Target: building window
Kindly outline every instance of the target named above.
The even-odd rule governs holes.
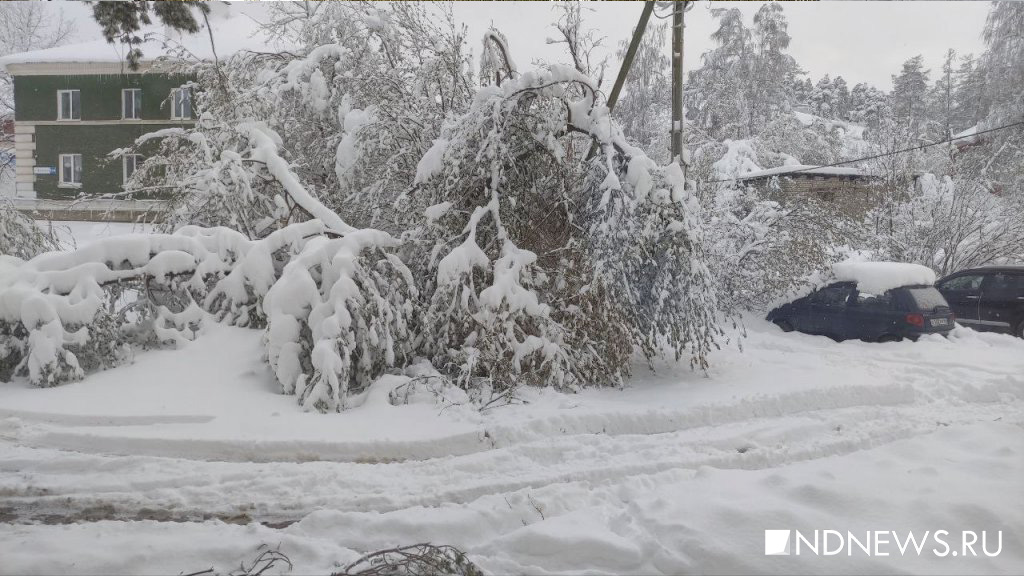
[[[172,119],[192,119],[191,92],[189,88],[184,87],[174,89],[171,94],[171,103],[172,107],[171,114]]]
[[[122,92],[122,119],[141,119],[141,97],[142,99],[141,89],[124,89]]]
[[[82,154],[60,154],[60,161],[59,184],[62,187],[80,187],[82,183]]]
[[[139,165],[141,165],[143,161],[143,156],[135,154],[128,154],[123,157],[123,179],[124,183],[127,183],[137,169]]]
[[[80,120],[80,90],[58,90],[58,120]]]

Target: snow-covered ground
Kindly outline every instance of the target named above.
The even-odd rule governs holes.
[[[38,220],[37,225],[45,230],[53,232],[58,240],[65,248],[81,247],[97,239],[125,234],[152,231],[152,225],[120,222],[57,221]]]
[[[292,396],[282,396],[261,358],[260,332],[215,325],[184,349],[140,353],[132,364],[54,389],[34,389],[23,383],[0,384],[0,526],[0,574],[168,574],[215,568],[225,573],[254,558],[260,545],[278,548],[295,562],[293,574],[327,573],[371,550],[426,541],[458,546],[488,573],[1019,573],[1024,563],[1024,341],[957,328],[951,337],[892,344],[843,343],[779,330],[763,321],[748,318],[748,338],[717,353],[708,376],[672,366],[637,367],[635,380],[626,390],[589,390],[574,396],[530,389],[523,396],[530,403],[478,411],[468,406],[426,402],[394,406],[387,401],[387,379],[361,405],[343,414],[303,413]],[[936,557],[927,546],[923,555],[868,557],[855,548],[853,555],[764,557],[762,543],[765,529],[853,531],[950,531],[958,551],[960,530],[986,531],[990,553],[998,530],[1003,538],[999,556]]]

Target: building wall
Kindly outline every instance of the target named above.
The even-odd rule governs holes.
[[[129,145],[138,137],[155,130],[175,126],[175,124],[111,124],[107,125],[36,125],[35,130],[35,149],[34,153],[35,167],[53,167],[59,170],[59,154],[82,154],[82,187],[60,188],[58,175],[34,175],[34,190],[38,199],[66,199],[73,198],[82,193],[91,195],[116,193],[122,191],[123,179],[122,159],[107,157],[110,151]],[[149,148],[153,149],[158,144],[153,140]]]
[[[94,75],[47,75],[14,77],[14,93],[16,106],[15,120],[21,122],[57,121],[57,90],[77,89],[81,91],[81,121],[120,121],[122,114],[121,89],[137,88],[142,90],[142,120],[170,120],[170,106],[166,101],[172,89],[179,87],[189,81],[188,76],[165,74],[98,74]],[[70,124],[76,121],[61,121],[62,124]]]
[[[171,90],[189,82],[190,76],[163,73],[97,74],[22,74],[14,76],[15,114],[15,140],[17,151],[17,196],[57,200],[75,198],[81,194],[90,195],[115,194],[123,190],[122,160],[107,157],[112,150],[129,146],[141,135],[165,128],[192,126],[192,121],[172,120],[169,99]],[[82,187],[59,187],[59,175],[36,174],[38,168],[59,168],[59,154],[82,154]],[[80,120],[57,121],[57,91],[67,89],[80,89]],[[122,120],[122,91],[125,87],[142,89],[141,119]]]
[[[777,177],[778,188],[771,187],[769,179],[756,181],[755,185],[766,188],[768,197],[784,205],[799,201],[804,198],[814,198],[834,204],[844,213],[853,218],[862,218],[876,204],[877,192],[871,180],[814,176],[785,177]]]

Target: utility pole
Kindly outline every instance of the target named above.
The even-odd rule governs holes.
[[[685,142],[684,137],[683,91],[683,56],[684,44],[683,40],[684,18],[684,13],[690,6],[688,1],[680,0],[674,0],[673,5],[672,34],[672,107],[671,152],[672,161],[679,162],[685,174],[686,166],[683,156]]]
[[[644,2],[644,6],[638,23],[630,43],[628,47],[614,85],[608,99],[608,105],[609,111],[613,110],[625,80],[645,31],[655,3],[653,2]]]
[[[632,64],[634,58],[648,24],[650,16],[653,10],[655,1],[645,1],[638,24],[634,30],[633,36],[628,47],[616,79],[608,99],[608,107],[610,113],[613,110]],[[591,146],[587,156],[588,160],[594,156],[598,148],[596,140]]]
[[[684,156],[683,79],[683,44],[684,12],[692,7],[692,2],[687,0],[673,0],[672,4],[673,14],[672,38],[672,125],[670,129],[671,141],[670,145],[672,160],[679,163],[685,176],[687,167]],[[647,25],[655,2],[648,0],[643,3],[644,7],[608,101],[609,112],[613,109]],[[596,142],[591,145],[587,158],[592,158],[597,150]]]

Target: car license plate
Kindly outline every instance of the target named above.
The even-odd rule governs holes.
[[[945,318],[930,319],[930,324],[932,327],[947,326],[949,325],[949,320]]]

